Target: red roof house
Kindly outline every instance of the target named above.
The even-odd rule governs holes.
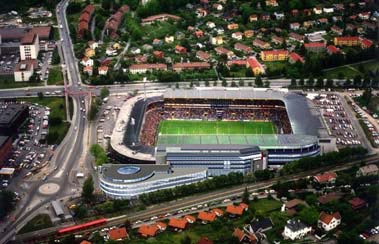
[[[354,197],[356,198],[351,199],[349,202],[351,206],[354,209],[352,210],[357,210],[362,208],[367,207],[367,202],[364,200],[358,197]]]
[[[186,227],[188,222],[187,221],[185,218],[171,218],[169,221],[168,226],[169,226],[176,229],[185,229]]]
[[[127,232],[125,227],[121,228],[116,228],[109,231],[108,234],[110,240],[121,240],[129,237],[129,236]]]
[[[216,214],[212,212],[208,212],[200,211],[198,215],[198,219],[202,221],[203,222],[207,223],[208,222],[213,222],[216,218]]]
[[[325,173],[314,176],[314,181],[320,184],[332,183],[335,182],[336,178],[337,178],[337,174],[334,172],[325,172]]]

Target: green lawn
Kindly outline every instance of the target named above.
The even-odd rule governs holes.
[[[41,214],[39,215],[38,215],[28,222],[18,233],[20,234],[29,232],[43,229],[48,228],[53,226],[53,225],[48,214]]]
[[[338,79],[339,74],[343,74],[344,77],[352,79],[355,75],[359,75],[363,76],[364,75],[360,70],[359,72],[359,67],[362,65],[366,73],[368,71],[373,71],[379,68],[379,61],[377,60],[372,60],[368,62],[364,62],[361,64],[347,65],[338,67],[324,71],[324,74],[326,78]]]
[[[47,138],[48,144],[58,144],[62,141],[66,134],[69,128],[69,123],[65,122],[66,118],[65,102],[64,98],[46,97],[41,99],[35,97],[31,98],[26,98],[18,99],[19,101],[23,101],[33,103],[35,103],[49,107],[51,110],[49,118],[50,120],[49,125],[49,129]],[[56,118],[54,123],[51,122],[52,118]]]
[[[41,82],[36,83],[30,82],[15,82],[14,80],[14,76],[12,75],[0,75],[0,89],[20,88],[24,87],[33,86],[40,86],[44,84]]]
[[[160,123],[159,128],[159,134],[174,134],[179,135],[192,134],[196,134],[200,135],[205,134],[216,134],[220,135],[233,134],[275,134],[275,129],[274,125],[270,122],[255,122],[251,121],[247,122],[243,121],[204,121],[182,120],[165,120]]]
[[[49,73],[48,82],[47,80],[48,85],[62,85],[64,84],[63,80],[63,76],[60,68],[58,67],[52,67],[51,69],[50,67]]]

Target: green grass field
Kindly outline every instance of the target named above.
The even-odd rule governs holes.
[[[204,121],[182,120],[165,120],[160,122],[159,129],[159,133],[162,135],[203,135],[210,134],[217,135],[240,134],[275,134],[276,132],[274,125],[270,122],[240,121]]]

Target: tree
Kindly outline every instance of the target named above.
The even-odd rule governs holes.
[[[207,79],[205,82],[205,86],[208,87],[210,86],[210,83]]]
[[[52,58],[52,64],[55,65],[59,64],[60,62],[60,58],[57,48],[56,48],[53,53]]]
[[[213,86],[217,86],[218,84],[216,80],[213,82]]]
[[[15,194],[11,191],[5,190],[1,190],[0,193],[0,220],[2,219],[10,213],[14,208],[16,203]]]
[[[305,207],[299,212],[299,216],[300,220],[309,225],[316,225],[319,217],[319,213],[316,208],[312,207]]]
[[[245,204],[249,204],[250,199],[249,201],[249,195],[250,195],[248,190],[246,186],[242,196],[242,202],[247,203]]]
[[[42,100],[44,96],[45,95],[41,92],[38,92],[37,95],[39,100]]]
[[[304,79],[305,78],[300,78],[299,82],[299,86],[304,86],[304,82],[305,84]]]
[[[98,165],[99,166],[108,162],[108,158],[104,150],[101,146],[97,144],[93,144],[92,146],[91,144],[90,151],[91,155],[94,156],[96,165]]]
[[[261,77],[259,76],[258,75],[255,79],[255,83],[256,87],[262,87],[263,86],[263,82]]]
[[[180,243],[183,244],[191,244],[192,242],[191,238],[187,235],[186,235],[182,238],[184,239],[181,239]]]
[[[103,99],[109,96],[110,93],[108,88],[107,87],[103,87],[100,92],[100,96],[102,100]]]
[[[82,190],[82,195],[83,199],[87,202],[91,202],[92,201],[94,197],[93,192],[94,194],[94,184],[91,174],[84,182]]]
[[[238,86],[243,87],[244,87],[244,84],[245,86],[244,80],[239,80]]]
[[[179,83],[177,81],[175,85],[176,89],[179,89]]]
[[[80,205],[78,206],[74,209],[75,217],[79,218],[83,218],[87,216],[87,209],[84,205]]]
[[[297,83],[296,85],[296,79],[295,78],[291,78],[291,85],[290,86],[292,87],[296,87]]]
[[[326,87],[331,88],[334,86],[334,82],[333,79],[329,78],[328,78],[326,82]]]
[[[318,77],[320,78],[317,78],[316,87],[321,88],[324,86],[324,81],[322,77]]]
[[[310,76],[307,82],[307,86],[311,87],[314,86],[314,79],[311,75],[311,78]]]
[[[228,84],[226,80],[222,80],[222,85],[223,87],[227,87]]]
[[[93,121],[95,118],[99,110],[99,106],[96,102],[92,102],[90,108],[88,112],[88,119],[89,121]]]

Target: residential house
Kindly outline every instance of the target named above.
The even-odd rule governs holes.
[[[107,75],[108,70],[108,66],[100,66],[98,69],[98,74],[101,75]]]
[[[362,27],[366,30],[376,31],[375,30],[376,28],[376,24],[366,21],[363,21],[361,24]]]
[[[304,40],[304,36],[293,32],[292,32],[290,33],[289,34],[289,39],[295,41],[299,42],[303,42]]]
[[[313,42],[318,42],[325,41],[323,37],[325,34],[326,36],[326,31],[315,31],[317,32],[307,33],[304,35],[307,37],[308,41]]]
[[[83,57],[80,63],[84,66],[93,66],[94,64],[94,63],[93,59],[89,58],[85,56],[86,57]]]
[[[222,11],[223,9],[223,5],[219,4],[220,3],[216,3],[212,5],[213,9],[216,9],[218,11]]]
[[[340,49],[333,45],[328,45],[327,48],[327,53],[330,55],[337,54],[341,52]]]
[[[223,216],[224,213],[223,210],[216,208],[217,209],[212,209],[211,212],[216,214],[217,217],[219,217]]]
[[[246,67],[251,69],[255,77],[256,76],[266,73],[265,72],[265,70],[262,64],[254,57],[251,57],[247,59],[246,63]]]
[[[124,5],[120,7],[117,12],[110,17],[106,22],[105,25],[105,33],[114,39],[117,39],[118,37],[118,36],[117,32],[119,27],[122,23],[124,14],[129,11],[129,7],[128,5]]]
[[[172,227],[175,230],[184,230],[187,226],[188,223],[186,219],[184,218],[170,218],[169,221],[168,226]]]
[[[351,199],[349,202],[353,210],[359,210],[359,209],[367,207],[368,205],[366,201],[358,197],[354,197],[356,198]]]
[[[361,42],[361,48],[363,49],[370,48],[373,44],[373,42],[371,40],[367,39],[362,39]]]
[[[254,31],[252,30],[246,30],[245,32],[244,30],[244,35],[246,38],[250,38],[254,36]]]
[[[267,21],[271,19],[271,15],[267,13],[262,13],[260,17],[262,19],[260,20]]]
[[[213,244],[214,242],[213,241],[208,239],[209,238],[202,236],[204,237],[201,237],[199,241],[198,240],[197,244]]]
[[[174,36],[165,36],[165,43],[168,43],[169,44],[174,42]]]
[[[132,47],[130,50],[131,53],[134,54],[140,54],[141,53],[141,49],[137,47]]]
[[[333,201],[337,201],[342,198],[342,194],[337,192],[332,192],[328,193],[324,195],[319,196],[318,199],[319,204],[326,204]]]
[[[278,0],[267,0],[265,1],[266,5],[267,6],[274,7],[278,7],[279,5],[277,1]]]
[[[89,24],[94,13],[95,9],[95,8],[92,4],[88,5],[84,8],[79,17],[78,25],[77,34],[79,38],[82,38],[85,33],[89,30]]]
[[[344,8],[344,4],[342,3],[337,3],[333,4],[333,5],[336,11],[342,11],[346,8]]]
[[[282,45],[284,42],[284,38],[274,35],[273,37],[272,35],[272,39],[271,37],[273,43],[275,43],[277,45]]]
[[[292,22],[294,23],[290,23],[290,28],[291,30],[295,30],[295,31],[300,29],[300,23],[296,22]]]
[[[248,210],[248,205],[245,204],[245,203],[241,203],[237,206],[236,206],[232,204],[227,206],[226,211],[229,215],[234,216],[240,216],[244,213],[243,212]]]
[[[305,49],[309,52],[313,52],[318,53],[324,51],[326,47],[326,44],[323,42],[313,42],[311,43],[305,43],[304,45]]]
[[[164,53],[161,51],[155,50],[154,52],[153,50],[153,56],[156,58],[160,58],[158,59],[164,58]]]
[[[257,38],[253,41],[253,44],[254,46],[259,48],[262,49],[267,49],[271,48],[271,45],[269,43]]]
[[[176,33],[175,31],[175,36],[177,40],[181,40],[185,38],[185,34],[183,32],[177,31]]]
[[[293,64],[297,62],[301,62],[303,65],[305,62],[305,61],[303,57],[298,54],[294,52],[293,52],[289,54],[289,59],[288,59],[291,64]]]
[[[302,11],[304,16],[308,16],[312,15],[312,11],[313,13],[312,9],[303,9]]]
[[[254,243],[254,244],[258,242],[258,238],[256,237],[254,233],[245,233],[245,231],[238,228],[236,228],[233,233],[233,236],[237,238],[238,239],[240,243]]]
[[[291,12],[292,16],[298,16],[299,12],[299,10],[297,9],[292,9]]]
[[[157,222],[157,223],[151,225],[147,225],[145,224],[140,226],[139,230],[138,228],[138,233],[143,237],[153,237],[157,235],[157,234],[166,230],[167,226],[165,223],[161,222]]]
[[[320,25],[324,24],[328,24],[328,19],[326,18],[321,18],[317,20],[318,24],[322,24]]]
[[[347,32],[348,31],[353,31],[357,29],[357,26],[353,24],[349,23],[347,23],[345,28]]]
[[[230,60],[227,62],[227,66],[229,69],[233,66],[244,66],[244,68],[247,64],[247,60],[245,59],[236,59],[238,60],[234,59],[236,60]]]
[[[307,226],[299,220],[298,220],[290,219],[292,220],[288,220],[286,225],[285,226],[284,230],[283,235],[286,239],[290,239],[293,241],[297,239],[301,239],[311,232],[312,228]]]
[[[196,218],[191,215],[185,215],[184,218],[187,222],[192,224],[195,223],[196,219]]]
[[[319,218],[318,223],[318,227],[321,228],[327,232],[337,227],[341,222],[341,216],[339,212],[337,212],[330,214],[323,212],[321,212]]]
[[[166,71],[167,69],[167,65],[162,63],[156,63],[154,64],[134,64],[130,65],[129,70],[130,73],[135,74],[140,74],[148,72],[156,71],[160,71],[161,70]]]
[[[232,38],[238,40],[242,40],[243,36],[242,32],[235,32],[233,33],[232,34]]]
[[[321,7],[319,6],[317,6],[313,8],[313,10],[314,14],[319,15],[323,13],[323,11]]]
[[[209,61],[210,59],[210,54],[209,54],[206,52],[199,50],[201,51],[197,51],[196,54],[196,56],[199,60],[204,61]]]
[[[234,45],[234,49],[240,51],[245,52],[243,53],[248,54],[252,52],[252,48],[241,43],[235,43]]]
[[[356,173],[356,177],[367,176],[371,176],[378,175],[379,170],[377,165],[375,164],[371,164],[369,165],[365,165],[367,166],[360,167]]]
[[[182,54],[186,54],[187,53],[187,49],[185,47],[178,45],[176,45],[175,48],[175,53]]]
[[[239,25],[235,23],[231,23],[233,24],[228,24],[227,27],[228,30],[235,30],[239,28]]]
[[[139,64],[144,63],[146,63],[148,58],[147,55],[138,55],[134,57],[135,62]]]
[[[89,58],[93,57],[95,54],[95,50],[90,48],[86,48],[85,50],[85,54],[84,55]]]
[[[249,16],[249,21],[252,22],[258,21],[258,15],[254,14]]]
[[[223,55],[223,54],[227,55],[228,58],[231,58],[235,56],[234,54],[235,53],[223,47],[217,47],[214,49],[218,55]]]
[[[182,63],[174,63],[172,67],[174,71],[179,72],[180,72],[184,70],[197,70],[208,69],[211,67],[209,63],[205,62],[186,62]]]
[[[324,13],[329,14],[334,13],[334,8],[332,7],[324,7],[323,10]]]
[[[206,17],[208,15],[208,11],[206,9],[202,8],[198,8],[196,11],[196,15],[198,19],[199,18]]]
[[[284,19],[285,15],[284,16],[284,12],[274,12],[274,17],[275,15],[276,20],[280,20]]]
[[[254,218],[250,223],[247,228],[249,229],[249,232],[253,233],[264,232],[269,230],[272,229],[273,225],[271,218],[267,217],[261,217],[259,218]]]
[[[196,30],[194,33],[194,35],[198,38],[204,37],[204,32],[201,30]]]
[[[307,20],[309,21],[304,21],[303,23],[303,27],[308,29],[309,28],[314,26],[315,22],[314,20]]]
[[[283,61],[287,59],[288,57],[288,51],[286,50],[272,50],[268,51],[261,51],[260,56],[261,60],[266,61]]]
[[[84,240],[79,243],[81,244],[92,244],[92,243],[86,240]]]
[[[326,173],[315,175],[313,178],[313,180],[317,183],[322,184],[335,183],[337,176],[338,175],[334,172],[324,172]]]
[[[161,14],[150,16],[146,18],[142,19],[142,25],[149,25],[153,23],[158,21],[159,22],[170,20],[177,21],[181,19],[179,16],[164,13],[162,14]]]
[[[342,35],[343,33],[343,29],[338,27],[339,26],[334,25],[331,27],[331,31],[336,34],[338,35]]]
[[[116,50],[111,47],[107,47],[106,51],[106,55],[109,56],[113,56],[117,55],[117,50]]]
[[[358,36],[346,36],[342,37],[335,37],[334,40],[334,45],[339,46],[360,46],[360,40]]]
[[[225,34],[224,33],[224,28],[220,26],[216,28],[215,29],[216,33],[219,35]]]
[[[362,12],[358,14],[358,17],[363,20],[368,20],[370,17],[370,12]]]
[[[221,45],[225,42],[223,42],[223,37],[221,36],[217,36],[215,37],[211,36],[210,39],[210,43],[213,45]]]
[[[88,41],[88,45],[91,49],[95,49],[99,47],[99,46],[98,42],[94,41]]]
[[[296,207],[304,203],[305,202],[299,199],[293,199],[283,204],[283,205],[281,209],[282,212],[286,211],[286,212],[289,216],[293,216],[297,211],[296,212]]]
[[[207,224],[205,223],[213,222],[216,218],[216,214],[211,212],[206,212],[202,211],[198,213],[198,217],[197,218],[202,221],[200,222]]]
[[[85,73],[89,75],[90,76],[94,75],[93,74],[93,67],[91,66],[87,66],[83,67],[83,73]]]
[[[109,230],[108,234],[108,238],[111,240],[116,241],[122,240],[126,238],[129,238],[129,236],[127,232],[125,227],[121,227],[123,228],[117,228]]]
[[[343,21],[343,20],[342,16],[333,16],[332,19],[333,22],[336,22]]]
[[[143,50],[146,51],[151,51],[153,48],[154,47],[148,44],[144,44],[142,47]]]
[[[212,29],[216,27],[215,23],[210,21],[209,20],[206,24],[206,26],[210,29]]]

